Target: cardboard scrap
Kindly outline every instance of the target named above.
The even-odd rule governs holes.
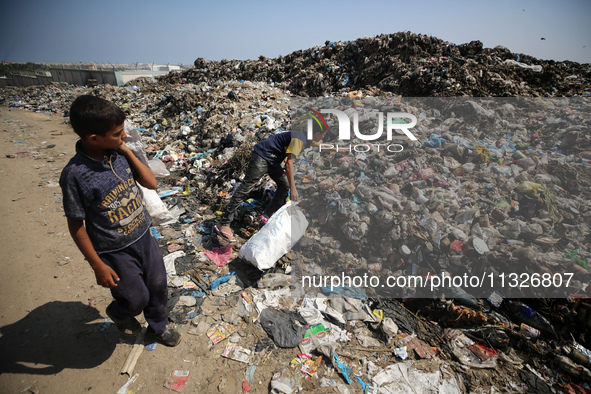
[[[228,323],[221,323],[209,329],[206,334],[209,337],[213,344],[216,344],[227,338],[237,331],[237,330],[232,324]]]
[[[468,346],[468,349],[483,362],[496,355],[498,353],[493,349],[491,348],[481,344],[475,343],[475,344]]]
[[[302,353],[310,353],[320,345],[329,341],[327,331],[325,327],[322,323],[314,325],[307,329],[303,338],[299,346]]]
[[[130,377],[126,383],[118,390],[116,394],[139,394],[145,387],[147,383],[143,380],[139,380],[139,374],[136,373],[133,377]]]
[[[229,358],[233,360],[245,363],[249,362],[251,355],[251,349],[246,349],[240,346],[236,343],[229,342],[226,346],[222,354],[223,357]]]
[[[401,333],[397,335],[396,343],[398,344],[398,347],[407,346],[414,350],[419,357],[424,358],[433,358],[436,354],[435,350],[434,350],[424,342],[418,338],[414,335],[409,335],[405,333]]]

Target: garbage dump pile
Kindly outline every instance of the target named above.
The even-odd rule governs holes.
[[[185,329],[189,340],[206,345],[208,364],[231,377],[219,391],[380,393],[435,392],[585,392],[591,388],[591,304],[587,300],[591,258],[590,179],[591,152],[590,103],[587,97],[494,100],[478,99],[423,101],[397,96],[583,96],[589,92],[589,65],[541,61],[500,48],[486,50],[477,42],[456,46],[433,37],[401,33],[346,43],[331,43],[276,59],[213,62],[197,59],[195,70],[171,74],[160,81],[138,80],[126,87],[101,86],[92,88],[61,85],[2,89],[0,100],[7,107],[66,114],[71,101],[80,94],[95,94],[116,102],[128,113],[129,135],[136,131],[159,182],[155,203],[161,202],[151,232],[162,247],[169,277],[170,320]],[[379,151],[326,154],[310,149],[298,157],[296,184],[303,198],[300,206],[310,224],[305,236],[271,268],[263,272],[238,257],[240,246],[263,227],[258,218],[276,186],[265,177],[243,205],[233,226],[240,244],[235,248],[220,241],[212,228],[244,172],[253,144],[272,134],[291,129],[290,110],[296,95],[333,93],[321,103],[338,108],[371,108],[375,96],[393,101],[399,111],[416,115],[418,141],[399,140],[405,149],[395,154]],[[404,286],[402,296],[348,286],[322,286],[314,292],[301,288],[302,275],[425,275],[441,271],[451,275],[523,272],[523,267],[540,276],[517,281],[527,298],[496,286],[477,290],[458,285],[425,295],[411,285]],[[565,273],[573,274],[563,297],[546,297],[542,283],[566,279]],[[15,152],[13,160],[29,153]]]
[[[194,83],[228,80],[242,80],[270,82],[297,95],[315,96],[335,93],[345,88],[350,90],[369,89],[379,90],[410,97],[491,96],[571,96],[579,94],[589,87],[591,75],[591,65],[567,61],[560,62],[540,60],[527,55],[513,53],[506,47],[484,48],[482,42],[478,41],[458,45],[430,36],[403,32],[346,42],[326,42],[324,46],[319,46],[271,59],[261,57],[257,60],[235,60],[209,61],[200,57],[194,62],[195,69],[172,73],[160,78],[169,83],[177,83],[182,80]]]
[[[552,272],[575,269],[582,275],[574,283],[573,292],[585,291],[587,276],[577,250],[588,257],[590,177],[588,160],[591,143],[588,134],[590,117],[589,100],[571,102],[567,99],[517,99],[501,100],[453,99],[404,99],[394,100],[402,111],[416,114],[419,121],[415,130],[424,140],[411,143],[405,150],[392,154],[384,148],[367,151],[364,144],[359,145],[364,151],[332,155],[310,150],[301,157],[299,168],[299,189],[314,202],[305,206],[320,233],[311,232],[320,243],[305,238],[299,246],[307,249],[311,258],[302,266],[308,270],[315,266],[314,261],[335,261],[335,272],[360,270],[379,272],[386,266],[391,274],[410,267],[412,273],[433,274],[439,270],[459,274],[467,270],[480,274],[487,272],[522,272],[526,266],[529,272]],[[374,102],[375,98],[360,98],[356,91],[338,101],[330,98],[305,101],[304,108],[327,107],[345,109],[344,103],[357,102],[356,109],[360,119],[372,113],[374,107],[362,104]],[[518,289],[513,295],[539,297],[548,289]]]

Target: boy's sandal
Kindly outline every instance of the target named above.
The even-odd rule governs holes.
[[[231,243],[235,243],[236,241],[232,233],[230,233],[222,231],[219,229],[217,223],[214,227],[214,228],[216,232],[217,233],[223,237]]]

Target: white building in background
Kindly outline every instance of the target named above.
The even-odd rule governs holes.
[[[181,70],[181,67],[177,65],[160,65],[152,64],[151,66],[150,64],[151,71],[166,71],[164,72],[176,71]]]
[[[122,69],[116,70],[114,65],[107,66],[90,63],[82,65],[56,65],[50,66],[50,71],[44,73],[45,75],[28,76],[12,74],[4,77],[0,76],[0,87],[13,86],[34,86],[43,85],[54,82],[64,82],[70,84],[83,86],[84,85],[95,86],[97,83],[101,85],[106,84],[116,86],[122,86],[135,79],[142,77],[153,78],[167,74],[172,71],[180,71],[182,66],[176,65],[163,65],[149,64],[149,70],[145,69],[137,69],[137,64],[135,69]]]

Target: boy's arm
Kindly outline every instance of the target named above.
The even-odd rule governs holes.
[[[117,286],[116,282],[118,282],[119,278],[115,271],[101,260],[90,240],[82,220],[75,220],[67,218],[67,221],[70,234],[81,252],[87,260],[95,273],[97,284],[104,287],[112,288]]]
[[[286,173],[290,189],[290,200],[296,202],[299,200],[299,194],[296,189],[294,177],[293,162],[296,156],[292,153],[289,153],[287,157],[286,164]]]
[[[127,146],[124,142],[117,151],[124,156],[136,172],[138,176],[137,180],[139,184],[146,188],[151,189],[157,189],[157,181],[155,176],[151,169],[142,163],[135,155]]]

